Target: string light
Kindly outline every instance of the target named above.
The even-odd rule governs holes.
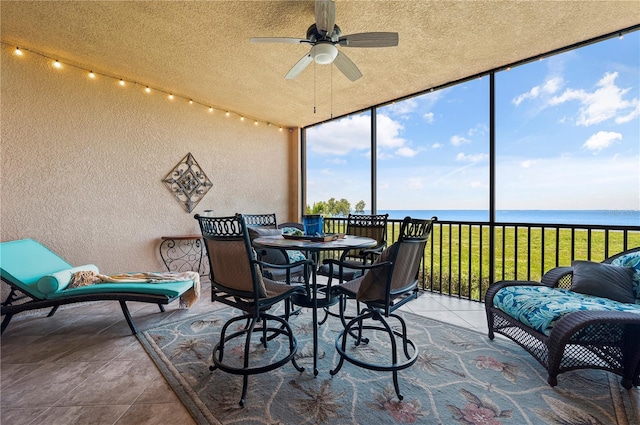
[[[43,58],[49,61],[53,61],[52,66],[59,70],[65,65],[79,70],[86,74],[88,78],[95,79],[98,75],[118,81],[119,85],[124,87],[127,82],[136,85],[144,87],[145,93],[151,93],[152,87],[148,85],[132,80],[119,77],[105,73],[97,72],[81,66],[61,61],[50,56],[27,48],[27,49],[16,46],[12,53],[17,56],[23,56],[25,51]],[[177,96],[188,101],[190,105],[196,103],[207,108],[210,113],[215,112],[215,107],[201,102],[195,101],[191,98],[179,95],[173,95],[173,93],[154,87],[153,90],[166,94],[168,98],[172,100]],[[224,115],[228,117],[233,113],[240,117],[241,122],[245,120],[245,116],[232,111],[226,110]],[[0,44],[7,47],[11,47],[11,45],[0,41]],[[259,125],[259,120],[253,119],[255,126]],[[284,127],[278,126],[279,131],[282,131]],[[270,127],[273,123],[267,123]]]

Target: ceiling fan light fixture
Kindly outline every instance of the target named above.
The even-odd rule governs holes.
[[[311,55],[316,63],[321,64],[328,64],[332,63],[338,54],[338,50],[333,44],[329,43],[318,43],[312,47],[311,51]]]

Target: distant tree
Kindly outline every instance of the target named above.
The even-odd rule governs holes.
[[[331,198],[327,201],[322,201],[314,203],[312,207],[306,206],[306,214],[322,214],[327,217],[334,216],[344,216],[348,215],[351,211],[351,207],[349,201],[345,199],[336,200],[335,198]]]
[[[362,200],[358,201],[355,206],[354,213],[359,214],[364,214],[364,210],[366,205],[364,201]]]

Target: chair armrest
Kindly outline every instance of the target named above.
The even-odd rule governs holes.
[[[386,261],[374,264],[373,263],[367,264],[356,264],[349,262],[343,262],[338,260],[332,259],[324,259],[323,264],[329,264],[329,287],[331,281],[333,278],[333,269],[334,267],[354,269],[363,271],[363,273],[369,270],[392,266],[392,262]]]
[[[541,283],[533,281],[499,281],[490,285],[485,294],[485,304],[486,308],[493,307],[493,299],[496,293],[501,289],[506,287],[515,286],[543,286]]]
[[[312,268],[313,264],[313,261],[309,259],[303,260],[293,263],[281,264],[275,264],[262,261],[258,260],[252,260],[254,264],[258,264],[260,267],[264,267],[276,269],[290,269],[299,266],[303,265],[307,265]]]
[[[572,267],[557,267],[548,271],[542,276],[541,281],[542,284],[549,287],[554,287],[569,288],[571,284],[573,269]]]

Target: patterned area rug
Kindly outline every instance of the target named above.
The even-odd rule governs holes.
[[[489,341],[486,335],[430,319],[404,313],[412,338],[417,345],[419,356],[415,364],[399,374],[403,402],[396,399],[391,373],[368,371],[346,363],[335,377],[328,373],[339,362],[334,343],[340,328],[339,320],[332,317],[320,327],[320,343],[319,376],[313,377],[311,313],[304,310],[289,320],[298,340],[298,363],[306,368],[301,374],[289,363],[274,371],[249,377],[249,389],[244,409],[238,406],[243,378],[217,370],[210,372],[212,349],[218,339],[221,325],[238,310],[223,308],[205,315],[157,327],[142,333],[140,340],[172,387],[198,423],[287,424],[383,424],[398,423],[495,425],[504,424],[610,424],[629,425],[638,423],[628,391],[621,387],[617,376],[602,371],[584,370],[560,374],[558,387],[552,388],[546,384],[546,373],[539,364],[515,344],[501,340]],[[275,358],[287,348],[275,338],[265,351],[256,341],[251,353],[252,361]],[[364,357],[379,359],[388,351],[386,344],[374,336],[369,344],[356,348]],[[239,358],[243,355],[242,349],[230,347],[225,356]]]

